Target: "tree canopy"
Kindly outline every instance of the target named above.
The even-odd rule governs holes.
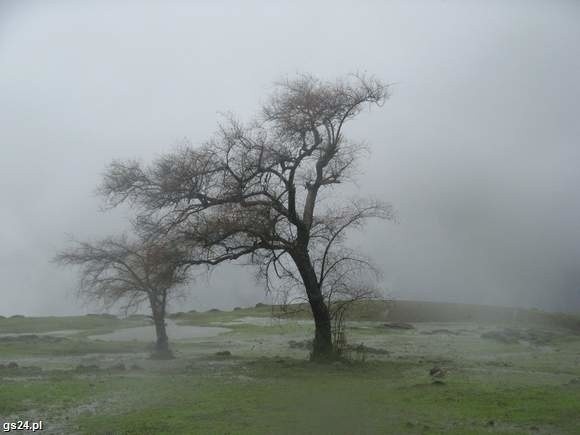
[[[376,78],[356,75],[328,83],[307,74],[295,79],[278,83],[275,91],[262,109],[261,115],[251,122],[243,123],[230,116],[222,123],[214,137],[200,147],[185,146],[165,154],[146,166],[134,161],[115,161],[110,164],[99,190],[111,207],[128,201],[138,212],[138,226],[144,234],[161,235],[187,249],[187,265],[207,264],[212,265],[244,257],[259,267],[266,279],[273,273],[280,279],[298,283],[304,288],[316,322],[314,357],[332,354],[330,318],[323,291],[325,283],[345,269],[346,263],[362,265],[369,264],[343,246],[347,229],[363,225],[369,218],[394,219],[394,212],[390,205],[380,200],[360,198],[346,202],[330,195],[337,185],[350,181],[355,172],[356,164],[365,149],[362,144],[346,139],[345,126],[367,106],[382,105],[388,96],[386,85]]]
[[[186,256],[184,250],[173,241],[149,238],[130,238],[126,235],[111,237],[94,242],[77,242],[57,255],[54,260],[63,265],[80,267],[79,297],[95,301],[109,308],[119,303],[126,312],[136,310],[143,304],[149,304],[157,336],[156,350],[158,354],[169,355],[168,340],[165,325],[165,317],[168,300],[179,296],[190,277],[187,271],[187,266],[183,261]]]

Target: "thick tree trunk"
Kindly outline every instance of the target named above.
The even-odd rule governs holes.
[[[173,355],[169,348],[168,335],[167,337],[165,318],[165,307],[157,302],[154,298],[151,298],[151,304],[154,326],[155,326],[156,338],[154,356],[158,358],[173,358]]]
[[[330,312],[324,301],[321,289],[318,283],[317,277],[306,249],[302,252],[293,256],[295,262],[303,281],[308,299],[312,312],[315,324],[315,335],[313,343],[313,350],[311,356],[312,361],[322,361],[334,359],[334,352],[332,342],[331,325]]]
[[[310,359],[317,361],[333,359],[334,353],[332,342],[330,314],[328,308],[324,302],[321,295],[318,297],[311,297],[309,293],[309,300],[315,323],[315,335],[313,343],[313,351]],[[321,293],[319,288],[317,286],[314,292]]]
[[[166,331],[166,326],[164,318],[156,318],[154,319],[156,334],[156,344],[155,348],[158,353],[164,353],[169,352],[168,337]]]

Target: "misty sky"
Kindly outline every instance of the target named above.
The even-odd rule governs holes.
[[[251,119],[277,80],[304,71],[329,80],[357,70],[373,74],[392,84],[392,95],[383,108],[364,112],[346,131],[354,139],[367,141],[373,154],[363,162],[357,190],[390,201],[398,211],[400,224],[374,223],[352,240],[384,268],[385,286],[395,298],[468,302],[580,311],[580,55],[580,1],[384,1],[332,2],[264,1],[259,2],[193,1],[0,1],[0,185],[3,196],[0,207],[0,314],[68,314],[98,310],[94,307],[81,307],[75,297],[75,272],[51,265],[51,257],[66,245],[68,233],[80,239],[93,239],[125,230],[128,211],[99,212],[100,200],[93,194],[106,164],[115,158],[150,160],[186,138],[197,145],[214,133],[220,112],[232,111],[242,119]],[[199,281],[192,289],[192,297],[178,309],[228,308],[264,301],[264,290],[252,280],[251,271],[237,266],[218,267],[209,282]]]

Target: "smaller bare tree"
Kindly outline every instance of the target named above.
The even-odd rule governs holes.
[[[155,357],[171,358],[165,320],[167,304],[169,300],[182,295],[183,286],[189,279],[187,268],[183,263],[184,254],[178,245],[169,241],[142,237],[131,239],[125,235],[118,237],[110,237],[93,243],[83,242],[75,242],[73,246],[57,254],[54,260],[61,265],[80,266],[79,297],[97,302],[108,308],[120,303],[125,313],[138,310],[145,302],[149,304],[156,333]]]

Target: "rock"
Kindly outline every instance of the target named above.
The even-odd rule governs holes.
[[[216,356],[220,356],[225,357],[232,356],[232,353],[230,351],[226,350],[222,351],[219,351],[215,353]]]
[[[243,309],[240,307],[235,307],[234,306],[233,311],[238,311]]]
[[[431,368],[428,374],[434,378],[442,378],[446,376],[447,372],[447,370],[438,366],[434,366],[436,367]]]
[[[388,322],[382,325],[386,328],[392,329],[411,330],[416,328],[412,325],[408,323],[400,322]]]
[[[220,312],[222,311],[216,308],[211,308],[213,309],[208,310],[208,312]]]
[[[15,362],[9,362],[6,366],[6,368],[11,369],[15,369],[19,367],[17,363]]]

